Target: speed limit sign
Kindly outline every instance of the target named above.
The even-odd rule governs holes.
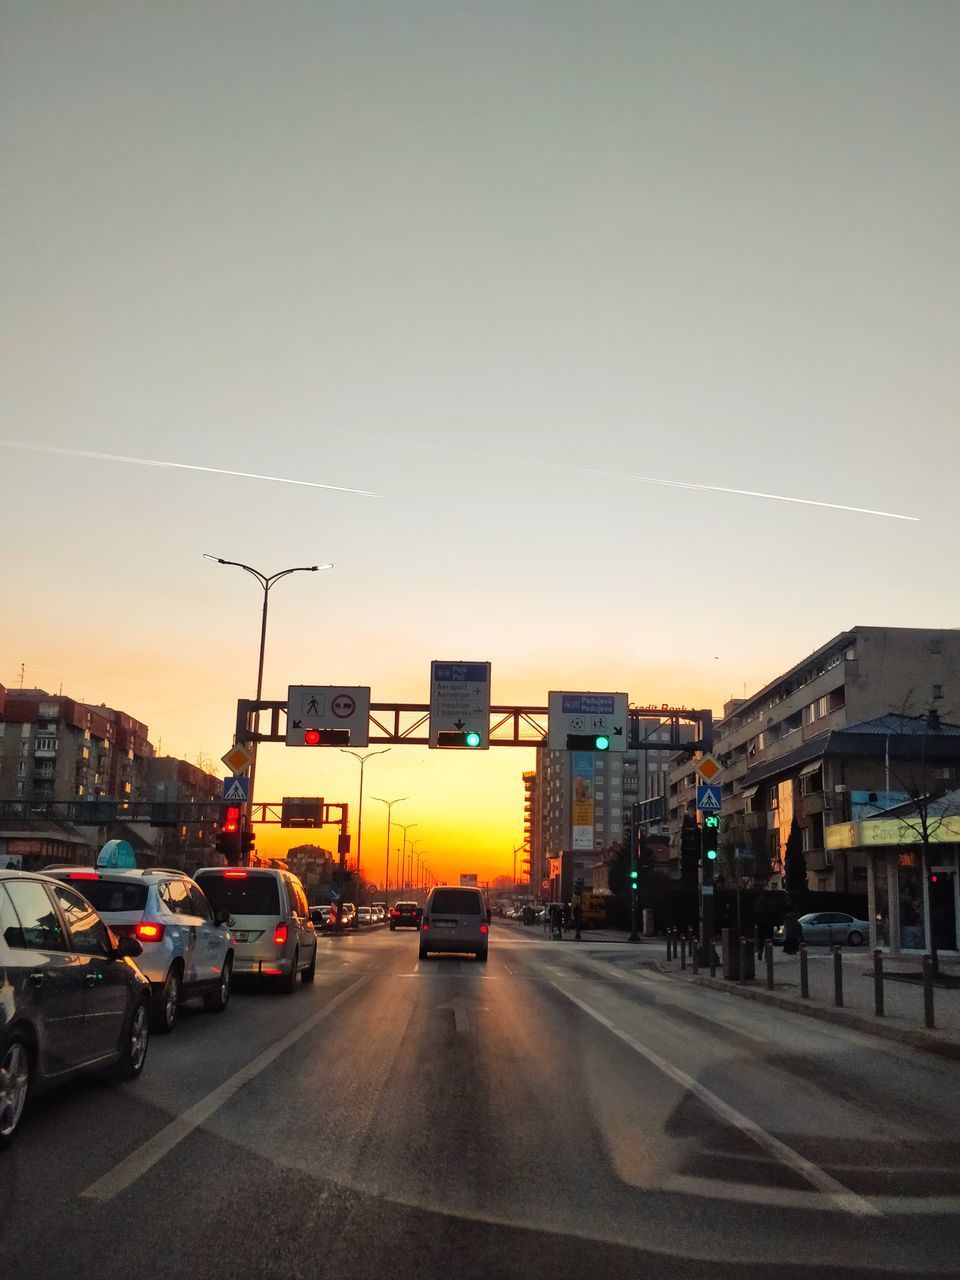
[[[550,889],[551,883],[549,879],[545,879],[541,881],[541,889],[546,891]]]

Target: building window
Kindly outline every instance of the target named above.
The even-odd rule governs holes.
[[[935,701],[943,698],[943,684],[932,684],[932,696]]]

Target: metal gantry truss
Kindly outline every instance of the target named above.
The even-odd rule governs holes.
[[[662,707],[629,708],[627,750],[660,751],[711,751],[713,743],[713,716],[711,710]],[[429,746],[430,705],[424,703],[379,702],[370,704],[368,742],[374,744]],[[537,748],[546,744],[548,707],[500,705],[490,707],[489,741],[490,747],[514,747]],[[286,741],[287,701],[260,701],[241,699],[237,703],[236,741],[242,743]],[[667,741],[652,738],[651,731],[642,732],[644,722],[652,719],[670,726],[670,735]],[[682,724],[695,724],[696,740],[689,742],[681,741]],[[261,730],[257,733],[253,728],[257,711],[261,716]],[[263,718],[268,718],[269,727],[264,731]]]

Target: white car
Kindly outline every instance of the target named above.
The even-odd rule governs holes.
[[[227,913],[215,914],[197,883],[181,871],[164,869],[101,869],[91,868],[53,869],[48,874],[78,888],[116,935],[134,937],[143,949],[136,965],[150,982],[152,991],[151,1022],[154,1030],[165,1034],[173,1030],[181,1002],[202,995],[206,1009],[222,1013],[229,1000],[235,945],[226,923]]]
[[[318,945],[315,926],[304,888],[297,876],[281,868],[228,867],[201,868],[196,871],[195,878],[215,909],[227,916],[235,946],[234,968],[238,974],[255,974],[276,978],[281,992],[293,993],[299,975],[306,984],[315,979]]]
[[[372,924],[374,920],[373,909],[368,906],[359,906],[357,910],[358,923],[362,926],[368,926]]]

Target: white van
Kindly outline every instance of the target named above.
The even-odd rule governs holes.
[[[216,912],[230,912],[228,926],[234,941],[234,973],[263,975],[277,979],[280,990],[289,993],[295,989],[298,972],[305,983],[314,982],[317,958],[317,937],[306,894],[299,879],[286,870],[270,868],[209,867],[199,869],[193,877]]]
[[[487,962],[488,954],[489,922],[484,899],[479,888],[439,886],[432,889],[423,913],[420,929],[419,957],[424,960],[430,952],[450,952],[473,953],[480,962]]]

